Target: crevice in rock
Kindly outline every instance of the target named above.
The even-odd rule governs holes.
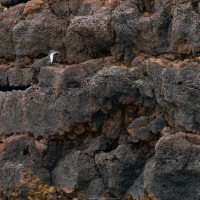
[[[149,12],[150,13],[154,13],[154,0],[137,0],[136,6],[137,6],[139,11],[142,13]]]
[[[95,129],[99,130],[103,123],[105,115],[104,114],[101,110],[99,111],[97,111],[97,112],[93,114],[92,119],[92,123],[95,128]]]
[[[145,59],[147,58],[151,59],[150,58],[154,59],[159,58],[164,58],[169,61],[173,63],[174,62],[180,61],[184,61],[186,59],[190,59],[191,62],[195,62],[199,63],[200,59],[200,51],[193,52],[191,51],[188,53],[183,53],[179,52],[179,53],[171,51],[169,52],[162,52],[155,55],[150,54],[147,52],[140,50],[135,47],[134,48],[133,50],[137,57],[141,56],[145,58]],[[119,60],[123,60],[123,58]]]
[[[68,8],[70,15],[73,14],[73,13],[70,7],[70,1],[68,1]]]
[[[111,51],[107,49],[103,50],[101,50],[100,53],[103,57],[112,56]]]
[[[178,80],[177,85],[182,85],[183,83],[183,81],[179,81]]]
[[[32,86],[31,85],[23,86],[12,86],[6,85],[8,86],[0,86],[0,91],[2,92],[6,92],[15,90],[24,91],[28,88]]]
[[[4,2],[6,3],[2,2],[1,4],[6,7],[8,8],[14,6],[18,4],[25,3],[29,2],[27,1],[29,0],[13,0],[15,1],[10,1],[10,3]]]
[[[119,143],[119,137],[115,138],[116,139],[112,138],[104,138],[104,140],[102,140],[98,150],[94,152],[95,154],[95,155],[101,152],[109,153],[110,152],[114,150],[118,147]]]
[[[55,16],[56,14],[54,10],[50,4],[48,4],[51,11]]]
[[[57,17],[61,19],[66,20],[66,18],[61,15],[63,14],[57,13],[56,12],[52,6],[52,4],[50,3],[48,3],[49,8],[52,13],[53,14]]]
[[[29,146],[28,146],[24,149],[23,150],[23,155],[26,156],[29,154]]]
[[[93,59],[96,57],[92,47],[90,47],[90,49],[92,56]]]
[[[153,37],[153,44],[155,44],[153,47],[154,50],[156,55],[158,55],[156,44],[157,44],[155,38],[154,29],[153,24],[151,18],[150,19],[150,25]]]
[[[89,45],[88,50],[91,55],[92,59],[104,58],[105,57],[112,56],[110,49],[96,49],[91,46],[90,47]]]
[[[72,81],[67,82],[67,86],[65,87],[70,88],[81,88],[81,83],[79,81],[75,80],[70,80]]]
[[[198,1],[191,2],[193,10],[197,13],[200,14],[200,9],[199,11],[200,7],[200,2],[197,0]]]
[[[42,53],[38,54],[35,58],[37,59],[41,59],[47,57],[48,55],[44,53]]]
[[[119,144],[118,141],[119,140],[117,137],[116,139],[108,140],[106,143],[106,147],[104,151],[104,152],[108,152],[107,153],[112,151],[112,150],[116,149]]]

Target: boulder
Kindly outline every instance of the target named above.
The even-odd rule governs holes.
[[[34,138],[21,134],[18,135],[13,135],[1,141],[0,154],[0,164],[1,168],[0,181],[0,187],[5,189],[6,192],[11,192],[14,187],[18,185],[19,185],[21,175],[25,172],[33,173],[34,174],[41,178],[42,181],[48,184],[52,183],[51,182],[51,178],[50,173],[43,165],[42,160],[42,156],[39,152],[35,142]]]
[[[100,13],[100,14],[84,16],[77,16],[72,19],[69,26],[68,27],[66,33],[65,41],[66,51],[66,56],[67,60],[69,63],[78,62],[82,62],[88,59],[102,57],[109,55],[110,55],[109,49],[111,46],[113,42],[114,37],[114,33],[112,29],[111,19],[111,15],[110,14]]]
[[[200,151],[199,144],[199,136],[191,135],[187,136],[187,134],[183,133],[177,133],[174,135],[162,136],[156,145],[155,153],[155,157],[148,161],[145,166],[143,173],[128,191],[126,196],[134,196],[137,200],[141,198],[143,193],[155,194],[158,199],[184,199],[182,200],[191,199],[199,199],[199,162],[199,155]]]
[[[22,20],[14,26],[12,30],[13,36],[14,46],[15,44],[16,55],[19,57],[36,55],[35,56],[46,54],[44,53],[48,54],[49,50],[53,49],[58,50],[62,50],[63,46],[63,37],[65,34],[65,30],[67,27],[67,22],[64,21],[66,20],[58,19],[49,9],[45,9],[40,12],[36,14],[36,13],[31,14],[24,20]]]
[[[53,183],[55,185],[62,185],[66,188],[73,191],[76,189],[84,189],[89,183],[91,181],[97,177],[98,177],[98,173],[95,167],[95,162],[92,156],[85,155],[83,154],[79,151],[74,151],[74,150],[68,154],[61,159],[57,164],[52,173]]]
[[[116,149],[110,152],[106,153],[102,152],[95,155],[95,160],[98,168],[100,172],[106,186],[112,194],[113,194],[117,197],[123,197],[126,191],[133,183],[137,177],[139,172],[138,169],[137,156],[134,155],[131,151],[131,149],[124,145],[119,145]]]

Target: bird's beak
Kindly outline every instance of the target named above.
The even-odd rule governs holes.
[[[61,52],[58,51],[54,52],[59,54]]]

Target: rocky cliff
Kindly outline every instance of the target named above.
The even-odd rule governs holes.
[[[199,62],[200,44],[200,2],[195,0],[58,0],[0,0],[0,141],[0,199],[24,199],[78,199],[82,200],[93,199],[120,199],[189,200],[200,199],[200,66]],[[56,55],[53,66],[43,62],[50,49],[58,50],[60,54]],[[31,68],[37,69],[32,73]]]

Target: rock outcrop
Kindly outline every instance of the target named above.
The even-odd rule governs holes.
[[[7,199],[117,199],[150,199],[177,200],[199,199],[200,195],[199,165],[200,141],[200,72],[199,57],[200,47],[199,43],[200,5],[199,1],[181,0],[177,1],[161,0],[157,1],[151,0],[92,0],[75,1],[39,0],[22,1],[14,0],[0,0],[0,135],[0,199]],[[56,55],[52,66],[45,60],[50,49],[56,49],[61,53]]]

